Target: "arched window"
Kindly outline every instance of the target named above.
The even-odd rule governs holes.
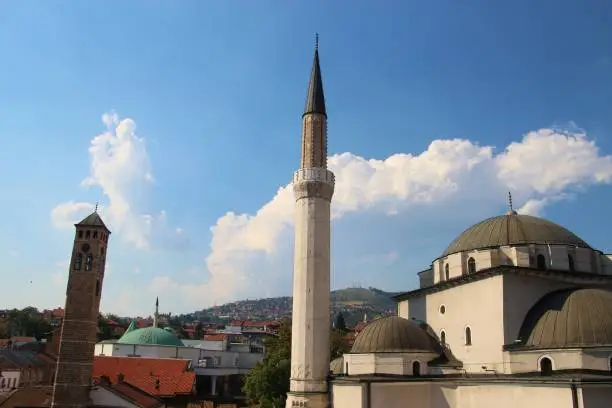
[[[472,334],[471,329],[470,327],[466,327],[465,330],[465,344],[468,345],[472,345]]]
[[[74,266],[74,270],[80,270],[82,266],[82,255],[83,254],[79,253],[75,256]]]
[[[539,363],[540,368],[540,372],[542,376],[548,376],[552,375],[553,368],[552,365],[552,361],[548,357],[544,357],[540,359],[540,365]]]
[[[440,333],[440,342],[443,344],[441,345],[446,345],[446,335],[444,330],[443,329]]]
[[[476,272],[476,263],[474,258],[470,257],[468,260],[468,274],[471,274]]]
[[[85,238],[87,239],[90,238],[90,230],[87,230],[85,234]]]
[[[575,270],[575,266],[573,256],[570,254],[568,254],[568,260],[569,270],[570,272],[574,272]]]
[[[413,376],[420,376],[421,372],[420,367],[421,366],[419,361],[414,361],[412,365]]]
[[[85,269],[86,271],[90,271],[92,268],[92,264],[93,258],[92,254],[88,254],[86,258],[85,265]]]
[[[98,279],[96,282],[96,296],[99,296],[100,294],[100,282]]]
[[[81,229],[78,233],[78,238],[81,239],[83,238],[83,232]]]
[[[542,270],[546,270],[547,268],[545,255],[539,254],[536,259],[537,261],[537,268]]]
[[[445,280],[449,280],[450,276],[449,264],[446,264],[445,267]]]

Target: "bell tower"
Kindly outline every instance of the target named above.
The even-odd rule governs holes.
[[[96,210],[80,222],[75,225],[75,235],[69,269],[64,318],[62,323],[59,350],[53,388],[52,407],[86,407],[91,405],[89,394],[92,380],[92,371],[94,348],[96,343],[100,300],[105,270],[107,245],[110,232],[97,212],[97,205]]]

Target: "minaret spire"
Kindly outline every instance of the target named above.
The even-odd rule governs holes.
[[[156,297],[155,310],[153,321],[153,327],[158,327],[159,309],[159,299],[160,298]]]
[[[318,113],[327,116],[325,102],[321,72],[319,58],[319,43],[318,34],[315,35],[315,48],[313,64],[311,72],[307,96],[306,103],[303,115],[314,113]]]
[[[331,322],[330,274],[330,211],[335,182],[334,174],[327,169],[327,119],[318,50],[318,36],[316,36],[314,59],[307,96],[306,106],[302,118],[302,144],[300,169],[295,172],[293,178],[293,189],[295,200],[295,223],[292,328],[291,368],[290,391],[287,397],[286,407],[306,406],[310,408],[326,408],[328,404],[329,347]]]

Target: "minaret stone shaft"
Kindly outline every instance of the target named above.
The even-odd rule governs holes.
[[[334,192],[334,174],[327,169],[327,119],[317,44],[309,85],[306,105],[302,120],[302,137],[301,168],[293,174],[293,187],[295,199],[295,233],[291,364],[290,390],[285,407],[298,407],[323,408],[328,406],[328,392],[327,377],[329,372],[330,338],[331,317],[330,310],[330,227],[331,200]]]

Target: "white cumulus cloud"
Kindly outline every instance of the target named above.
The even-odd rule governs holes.
[[[167,226],[165,210],[155,215],[140,212],[140,205],[147,188],[153,181],[152,169],[144,139],[136,134],[136,123],[128,118],[121,119],[116,113],[106,113],[101,118],[107,129],[93,138],[89,145],[90,167],[90,174],[82,181],[82,187],[99,187],[108,200],[107,205],[99,206],[99,211],[111,230],[118,233],[123,240],[141,249],[149,249],[153,238],[166,238],[164,243],[169,244],[187,245],[188,241],[182,229],[171,229]],[[53,225],[59,228],[69,228],[93,211],[95,203],[68,201],[58,205],[50,211]],[[154,237],[154,233],[160,234]]]
[[[395,154],[383,160],[368,159],[349,153],[336,154],[329,158],[329,166],[336,175],[336,189],[332,206],[333,217],[337,219],[346,214],[366,211],[393,214],[409,211],[412,206],[437,205],[452,209],[482,205],[496,208],[510,188],[517,204],[524,204],[519,211],[538,215],[547,204],[572,196],[568,193],[591,185],[612,182],[612,156],[601,155],[596,145],[581,131],[574,132],[552,129],[543,129],[525,134],[521,141],[514,142],[497,154],[493,146],[481,146],[466,139],[433,140],[427,150],[417,155],[407,154]],[[292,226],[294,202],[290,184],[280,188],[274,197],[253,214],[241,214],[230,212],[222,216],[212,228],[212,240],[206,266],[210,279],[203,284],[182,284],[175,282],[168,276],[158,277],[152,282],[152,287],[173,291],[185,302],[197,309],[211,303],[260,295],[272,291],[279,273],[291,273],[290,265],[286,262],[281,264],[282,272],[274,265],[279,253],[288,254],[292,249],[287,233]]]

